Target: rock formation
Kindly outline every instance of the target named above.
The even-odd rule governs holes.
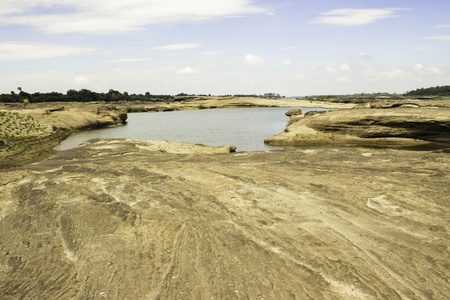
[[[444,144],[450,146],[450,107],[439,108],[435,107],[413,108],[407,104],[400,105],[396,108],[381,108],[377,109],[371,108],[362,108],[347,110],[330,111],[323,113],[317,113],[301,115],[292,115],[288,126],[284,132],[269,138],[265,139],[265,143],[272,145],[407,145]]]
[[[353,148],[335,148],[244,153],[198,154],[217,150],[193,145],[122,140],[94,140],[55,155],[38,163],[0,172],[0,294],[2,299],[331,299],[445,299],[450,293],[448,261],[450,241],[449,231],[450,157],[445,151],[423,152]],[[232,149],[222,148],[217,151],[228,152]]]
[[[301,109],[297,109],[299,108],[295,109],[292,109],[285,113],[285,115],[290,117],[291,116],[297,115],[301,115],[302,113]]]

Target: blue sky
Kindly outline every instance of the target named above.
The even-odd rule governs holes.
[[[450,1],[446,0],[254,0],[0,0],[0,93],[7,93],[20,87],[29,92],[65,92],[70,89],[88,89],[102,93],[112,89],[134,93],[171,94],[183,93],[210,94],[260,94],[272,92],[288,96],[382,92],[401,93],[418,88],[450,84]]]

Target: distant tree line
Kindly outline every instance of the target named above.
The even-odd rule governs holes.
[[[37,92],[35,93],[29,93],[24,91],[19,87],[17,92],[11,91],[11,94],[0,94],[0,102],[19,103],[54,102],[92,102],[103,101],[108,102],[131,101],[166,101],[173,100],[174,96],[170,95],[153,95],[148,92],[144,94],[129,94],[126,92],[121,93],[121,92],[111,89],[106,93],[100,93],[91,91],[87,89],[82,89],[78,91],[72,89],[67,91],[65,94],[56,92],[44,93]]]
[[[100,93],[91,91],[87,89],[75,90],[71,89],[64,93],[55,92],[43,93],[38,92],[34,93],[29,93],[18,87],[18,92],[12,91],[8,94],[0,94],[0,103],[27,103],[50,102],[98,102],[102,101],[107,102],[132,101],[150,101],[154,102],[161,101],[171,101],[175,99],[175,97],[192,96],[211,96],[211,94],[198,95],[192,94],[180,93],[175,96],[171,95],[154,95],[147,92],[144,94],[132,94],[111,89],[106,93]],[[256,97],[277,99],[286,97],[275,93],[267,93],[263,95],[249,94],[222,95],[222,96],[235,97]]]
[[[411,91],[405,93],[404,95],[407,96],[450,96],[450,85],[445,85],[447,86],[439,86],[427,88],[421,88]]]

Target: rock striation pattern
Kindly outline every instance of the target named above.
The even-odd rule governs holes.
[[[239,153],[206,154],[204,147],[125,140],[93,140],[73,149],[61,152],[42,162],[0,172],[0,299],[303,299],[445,299],[450,294],[449,245],[450,155],[444,151],[422,152],[353,148],[336,148]],[[230,148],[220,148],[220,153]]]

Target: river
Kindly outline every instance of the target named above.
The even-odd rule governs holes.
[[[284,113],[294,107],[269,108],[240,108],[218,109],[192,110],[165,112],[133,113],[128,114],[127,124],[119,127],[97,129],[79,132],[62,141],[56,150],[64,150],[72,148],[90,139],[97,138],[123,138],[147,140],[157,140],[181,142],[211,146],[233,145],[237,147],[237,151],[253,151],[282,149],[278,147],[267,146],[263,142],[265,138],[281,132],[286,128],[288,117]],[[301,108],[303,113],[310,111],[321,111],[327,109],[315,108]]]

